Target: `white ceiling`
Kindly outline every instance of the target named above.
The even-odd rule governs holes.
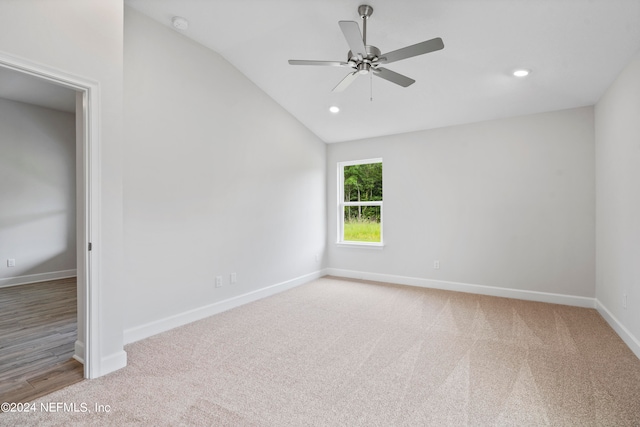
[[[42,79],[12,70],[4,67],[0,67],[0,98],[23,102],[57,110],[68,112],[75,112],[75,91],[71,89],[51,83]]]
[[[594,104],[632,57],[640,53],[640,0],[353,0],[125,0],[127,4],[169,27],[172,16],[183,16],[189,20],[189,29],[182,33],[219,53],[324,141],[337,142]],[[331,89],[348,73],[347,69],[331,67],[292,66],[286,62],[291,59],[346,60],[348,47],[338,25],[340,19],[360,22],[356,7],[365,2],[375,9],[368,23],[368,42],[386,52],[440,36],[446,45],[444,50],[389,64],[387,68],[414,78],[417,82],[406,89],[381,79],[362,75],[343,93],[332,93]],[[0,96],[64,111],[74,111],[74,91],[0,67]],[[512,77],[510,71],[520,67],[532,69],[531,75],[523,80]],[[328,111],[330,105],[338,105],[342,111],[335,116]]]
[[[640,0],[269,0],[126,0],[126,4],[169,27],[172,16],[181,16],[189,20],[189,29],[182,33],[219,53],[325,142],[336,142],[582,106],[593,105],[640,48]],[[332,88],[348,73],[348,69],[333,67],[291,66],[287,59],[346,60],[348,48],[338,24],[339,19],[361,22],[356,9],[362,3],[370,4],[375,9],[368,23],[368,42],[386,52],[440,36],[446,45],[443,50],[389,64],[387,68],[414,78],[417,82],[406,89],[376,77],[361,76],[343,93],[331,93]],[[533,70],[527,79],[517,79],[510,73],[521,66]],[[327,109],[332,105],[340,106],[341,112],[334,116]],[[369,101],[372,82],[373,101]]]

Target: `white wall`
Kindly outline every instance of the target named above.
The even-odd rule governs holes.
[[[95,273],[100,277],[99,306],[95,307],[101,319],[97,336],[100,352],[99,365],[100,375],[121,367],[126,363],[126,355],[123,351],[122,326],[122,314],[123,306],[120,291],[123,280],[122,251],[122,84],[123,38],[123,4],[121,0],[21,0],[0,2],[0,16],[4,17],[0,30],[0,53],[20,58],[97,82],[100,87],[100,121],[94,125],[99,127],[100,143],[100,174],[101,221],[99,225],[103,237],[101,242],[95,242],[95,250],[92,256],[100,258],[101,271]]]
[[[565,302],[593,304],[595,293],[594,131],[593,109],[589,107],[330,145],[328,149],[328,265],[330,273],[517,297],[531,296],[530,291],[579,297]],[[336,247],[336,162],[383,157],[384,201],[384,238],[386,245],[383,250]],[[440,260],[440,270],[433,269],[433,260]],[[497,287],[498,291],[478,287],[473,285]],[[512,289],[516,292],[501,292],[500,289]]]
[[[75,197],[75,114],[50,109],[0,98],[0,227],[0,286],[12,285],[75,275],[76,264]],[[16,267],[9,268],[6,261],[10,258],[16,260]]]
[[[596,141],[597,260],[596,281],[596,292],[601,311],[640,358],[640,54],[622,72],[595,107]],[[622,307],[625,293],[627,297],[627,308]]]
[[[188,313],[210,314],[212,305],[271,286],[319,274],[325,245],[326,226],[325,177],[326,145],[311,133],[219,55],[130,8],[125,8],[125,196],[125,245],[127,284],[127,305],[123,313],[129,342],[194,319]],[[223,275],[223,287],[214,288],[214,277]],[[238,284],[230,284],[229,274],[236,272]]]
[[[592,298],[596,294],[594,264],[595,258],[594,121],[591,107],[331,145],[329,149],[221,57],[132,11],[127,9],[125,78],[127,126],[123,145],[122,121],[123,53],[123,5],[121,0],[23,0],[0,3],[0,16],[8,17],[0,28],[0,51],[99,82],[100,90],[102,242],[95,242],[101,262],[99,345],[106,372],[123,365],[123,325],[142,334],[173,325],[167,319],[281,283],[292,283],[320,272],[324,264],[315,260],[328,243],[326,263],[335,271],[364,272],[431,280]],[[638,221],[637,178],[638,104],[638,60],[634,61],[597,106],[598,176],[598,300],[632,336],[639,337],[638,300]],[[335,247],[335,162],[374,157],[384,158],[385,188],[385,249],[377,251]],[[629,310],[620,309],[620,290],[628,290]],[[123,227],[123,157],[126,186],[124,194],[126,223]],[[224,275],[223,288],[213,288],[215,275]],[[230,286],[228,273],[237,272],[238,283]],[[431,268],[434,259],[441,260],[441,270]]]

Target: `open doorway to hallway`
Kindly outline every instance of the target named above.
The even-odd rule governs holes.
[[[88,279],[87,270],[87,169],[84,155],[86,150],[86,124],[85,93],[54,79],[44,79],[28,71],[4,66],[0,62],[0,122],[0,148],[3,154],[0,164],[0,176],[4,185],[0,193],[0,324],[0,401],[27,401],[80,380],[85,377],[86,340]]]

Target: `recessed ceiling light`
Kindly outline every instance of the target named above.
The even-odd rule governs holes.
[[[335,114],[339,112],[340,111],[339,107],[335,106],[331,106],[329,109],[330,112]]]
[[[176,17],[173,17],[171,22],[172,22],[173,27],[177,29],[182,31],[187,30],[189,25],[188,21],[184,18],[178,16],[174,16]]]
[[[530,70],[524,69],[518,69],[514,71],[513,74],[516,77],[525,77],[529,75],[530,74]]]

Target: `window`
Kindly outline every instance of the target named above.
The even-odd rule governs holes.
[[[338,208],[338,243],[353,244],[373,246],[382,246],[383,240],[382,226],[383,206],[382,159],[370,159],[366,160],[338,163],[338,195],[339,199]]]

